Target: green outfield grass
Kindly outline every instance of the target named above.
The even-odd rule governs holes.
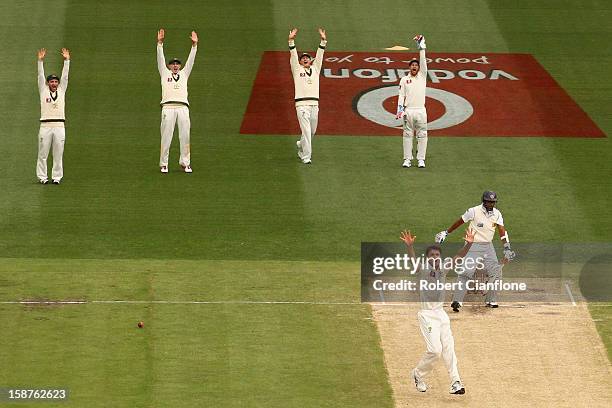
[[[606,347],[609,361],[612,361],[612,312],[610,309],[612,308],[612,304],[608,303],[595,303],[589,305],[589,309],[601,337]]]
[[[358,302],[360,241],[395,241],[401,228],[411,228],[421,238],[431,237],[478,201],[483,189],[496,189],[512,239],[521,242],[610,242],[612,214],[608,209],[612,155],[609,139],[523,138],[430,138],[428,170],[402,169],[400,137],[316,137],[314,166],[302,166],[295,157],[295,137],[238,134],[262,52],[285,49],[288,28],[301,27],[297,46],[311,49],[317,42],[316,26],[327,27],[330,51],[378,51],[423,31],[430,51],[532,53],[607,135],[612,135],[611,6],[597,1],[421,1],[404,7],[393,1],[306,2],[260,1],[207,2],[107,1],[10,2],[2,0],[0,59],[7,61],[0,75],[0,109],[6,115],[0,135],[0,155],[3,159],[0,187],[0,300],[36,299],[258,301]],[[154,304],[96,304],[50,307],[27,307],[5,304],[0,307],[3,330],[0,351],[0,385],[65,385],[73,390],[71,406],[149,407],[153,406],[384,407],[392,404],[376,330],[366,305]],[[193,175],[179,173],[177,137],[171,150],[170,175],[158,174],[160,90],[155,58],[155,32],[161,26],[166,27],[165,55],[186,58],[189,48],[188,33],[195,28],[202,38],[190,83]],[[60,186],[38,186],[35,175],[39,106],[36,82],[36,48],[58,49],[63,46],[72,49],[72,60],[68,96],[64,183]],[[610,308],[592,308],[599,329],[610,352]],[[47,72],[60,71],[61,57],[52,51],[46,62]],[[146,320],[145,330],[135,328],[137,320]]]
[[[0,314],[13,316],[2,325],[10,336],[3,338],[0,359],[9,370],[0,370],[0,383],[11,386],[63,384],[71,389],[70,406],[275,406],[279,407],[328,406],[390,406],[390,388],[387,383],[377,336],[368,305],[359,304],[358,281],[352,278],[358,264],[334,263],[215,261],[174,261],[30,260],[1,260],[2,269],[14,271],[2,278],[1,298],[89,301],[96,300],[168,301],[177,303],[106,304],[30,306],[17,310],[15,305],[0,305]],[[187,302],[205,300],[222,303],[192,304]],[[143,330],[136,327],[138,321],[146,322]],[[268,304],[261,301],[294,302]]]

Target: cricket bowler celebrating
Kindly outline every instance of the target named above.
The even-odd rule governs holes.
[[[306,53],[302,53],[299,57],[295,45],[295,38],[299,29],[294,27],[289,34],[288,41],[290,53],[290,64],[294,81],[295,92],[295,96],[294,100],[299,124],[302,132],[300,140],[297,142],[298,156],[304,164],[311,164],[312,160],[312,139],[316,132],[318,121],[319,105],[319,77],[322,67],[324,51],[327,43],[325,30],[320,27],[318,31],[321,39],[314,61],[310,54]]]
[[[181,70],[181,61],[175,58],[166,63],[163,48],[163,41],[166,33],[163,28],[158,31],[157,38],[157,64],[161,79],[162,95],[161,105],[162,109],[161,130],[161,148],[159,165],[161,173],[168,173],[168,159],[170,147],[172,141],[175,125],[178,124],[180,151],[179,163],[185,173],[193,173],[190,164],[190,123],[188,93],[188,80],[192,70],[197,51],[198,37],[196,32],[192,31],[190,36],[192,47],[184,67]]]
[[[452,225],[448,229],[437,233],[434,240],[438,243],[442,243],[450,233],[466,222],[470,222],[469,226],[475,233],[474,244],[466,256],[466,260],[471,257],[474,261],[472,265],[478,263],[479,258],[484,264],[484,269],[488,276],[489,284],[501,279],[502,265],[514,259],[516,255],[510,245],[508,233],[505,229],[502,214],[495,206],[497,202],[497,194],[492,191],[485,191],[482,196],[482,204],[470,208]],[[457,291],[455,291],[451,305],[454,312],[458,312],[467,290],[466,284],[468,280],[473,279],[475,268],[468,268],[469,263],[467,263],[464,272],[458,275],[458,280],[461,284]],[[492,241],[497,228],[504,247],[504,260],[499,264]],[[492,289],[487,291],[485,302],[487,307],[497,308],[497,292]]]
[[[424,392],[428,389],[424,379],[432,370],[434,364],[441,356],[447,369],[451,381],[450,394],[465,394],[465,389],[458,374],[457,359],[454,348],[454,339],[451,331],[449,317],[443,309],[445,291],[441,289],[428,289],[419,291],[421,308],[417,315],[421,331],[428,349],[412,372],[413,380],[418,391]],[[420,274],[420,280],[432,284],[446,284],[446,274],[451,270],[444,267],[449,265],[441,259],[441,249],[437,244],[427,248],[425,252],[426,259],[416,272]],[[474,232],[468,228],[464,238],[465,244],[452,260],[452,266],[460,258],[464,257],[468,252],[474,239]],[[416,258],[413,246],[416,237],[409,232],[403,231],[401,237],[407,246],[408,253],[414,260]]]
[[[417,144],[417,159],[419,168],[425,168],[425,163],[428,139],[427,136],[427,115],[425,107],[427,68],[425,53],[426,46],[424,35],[416,35],[414,39],[419,50],[419,60],[413,58],[409,63],[409,74],[405,76],[400,80],[397,112],[396,119],[403,119],[403,145],[404,161],[402,166],[405,168],[411,167],[411,162],[413,158],[413,137],[416,132]]]
[[[62,48],[61,53],[64,59],[61,80],[54,74],[45,77],[44,68],[44,59],[46,55],[46,49],[42,48],[37,52],[38,60],[38,81],[41,109],[37,166],[36,172],[40,184],[48,184],[47,167],[47,160],[51,147],[53,156],[52,179],[53,184],[60,184],[63,177],[63,155],[65,140],[65,98],[67,87],[70,62],[70,53],[68,49]]]

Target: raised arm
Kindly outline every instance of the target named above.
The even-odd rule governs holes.
[[[37,55],[38,59],[37,63],[38,71],[38,76],[37,80],[38,84],[39,92],[43,91],[46,84],[46,80],[44,70],[44,62],[43,62],[46,54],[46,50],[47,49],[43,48],[39,50],[38,49]]]
[[[192,40],[192,45],[188,58],[182,71],[187,75],[185,76],[189,76],[192,70],[196,55],[197,51],[198,37],[197,33],[194,31],[192,31],[190,36],[191,42]]]
[[[424,73],[426,76],[428,70],[427,65],[426,57],[425,53],[425,49],[421,49],[419,52],[420,60],[420,71]]]
[[[163,42],[165,35],[165,31],[162,27],[157,34],[157,61],[158,69],[160,76],[164,74],[165,70],[167,69],[165,59],[163,48]]]
[[[66,48],[62,48],[61,53],[64,59],[64,62],[62,71],[61,78],[59,85],[60,88],[65,91],[67,88],[69,75],[70,57],[70,51]]]
[[[320,43],[316,53],[314,64],[316,70],[319,72],[321,71],[323,61],[323,57],[325,49],[327,42],[326,36],[326,32],[323,28],[319,28],[318,31],[320,35]]]
[[[295,38],[297,34],[298,30],[297,28],[292,28],[289,33],[288,42],[290,53],[290,63],[292,70],[295,70],[299,65],[299,61],[297,52],[295,44]]]
[[[418,35],[414,37],[415,41],[419,50],[419,58],[420,72],[422,72],[425,76],[427,73],[427,67],[426,56],[425,52],[426,46],[425,39],[423,35]]]
[[[401,234],[400,239],[406,244],[408,253],[411,258],[416,258],[416,254],[415,253],[413,244],[414,244],[416,238],[417,237],[412,235],[410,231],[403,231]]]

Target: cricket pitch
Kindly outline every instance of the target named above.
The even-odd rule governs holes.
[[[409,373],[425,352],[425,343],[421,336],[416,316],[419,304],[376,304],[371,307],[379,331],[387,370],[392,387],[396,407],[445,407],[449,406],[474,407],[574,407],[578,406],[599,407],[611,407],[612,367],[585,303],[574,306],[570,303],[548,304],[525,303],[521,304],[504,304],[494,310],[478,305],[465,305],[458,315],[447,309],[450,316],[460,374],[466,389],[466,395],[449,395],[450,382],[442,360],[438,361],[433,372],[426,380],[430,388],[424,393],[417,392]]]

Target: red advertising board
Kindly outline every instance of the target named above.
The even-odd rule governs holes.
[[[604,133],[555,81],[533,56],[527,54],[465,53],[428,53],[427,107],[429,134],[433,136],[481,136],[566,137],[605,137]],[[401,122],[395,118],[399,78],[407,74],[407,61],[419,55],[413,53],[327,52],[325,56],[320,84],[320,106],[318,135],[401,135]],[[243,134],[300,134],[293,102],[294,95],[293,82],[289,65],[289,52],[266,51],[263,55],[241,128]]]

